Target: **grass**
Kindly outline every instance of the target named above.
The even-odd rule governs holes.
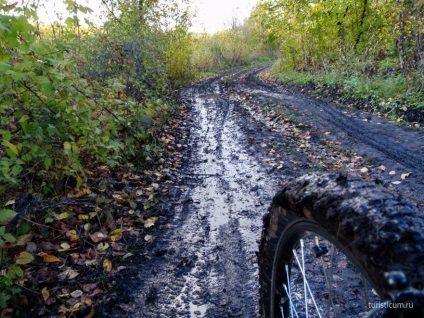
[[[306,88],[313,91],[313,94],[326,97],[350,104],[354,104],[358,107],[367,109],[374,112],[379,112],[395,120],[424,123],[424,89],[420,88],[421,84],[417,74],[404,74],[400,73],[391,75],[383,74],[366,75],[356,71],[350,74],[339,72],[331,72],[327,73],[321,72],[306,72],[282,71],[277,64],[272,70],[271,75],[274,80]]]

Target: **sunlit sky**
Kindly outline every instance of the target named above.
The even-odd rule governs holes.
[[[197,17],[194,19],[191,31],[196,32],[204,32],[213,33],[230,27],[231,22],[235,17],[239,23],[242,23],[244,19],[248,17],[255,4],[259,2],[259,0],[190,0],[192,8],[197,13]],[[62,0],[49,0],[47,5],[39,11],[39,19],[47,23],[49,21],[49,17],[54,20],[55,15],[54,11],[64,12],[65,7]],[[100,0],[93,0],[81,1],[81,0],[77,2],[98,11]]]
[[[212,33],[224,29],[229,28],[231,19],[232,20],[235,16],[239,22],[241,22],[248,17],[255,4],[259,2],[258,0],[192,0],[192,5],[196,10],[197,8],[198,16],[193,22],[193,32],[201,32],[205,30],[210,33]]]

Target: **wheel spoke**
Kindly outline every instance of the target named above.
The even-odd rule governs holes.
[[[319,317],[322,318],[319,308],[316,303],[314,296],[310,288],[308,281],[307,281],[304,269],[303,269],[298,256],[296,250],[293,249],[293,254],[296,260],[298,266],[300,270],[304,281],[308,291],[309,291],[310,295],[316,309],[316,311]]]

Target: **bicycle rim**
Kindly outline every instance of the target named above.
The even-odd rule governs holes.
[[[333,235],[319,225],[308,220],[298,220],[288,225],[280,237],[274,259],[272,275],[272,284],[271,309],[272,317],[364,317],[372,310],[374,305],[380,303],[381,299],[372,284],[365,268],[357,261],[348,247],[348,242],[341,242]]]

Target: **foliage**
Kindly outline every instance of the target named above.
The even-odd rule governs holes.
[[[399,100],[400,107],[422,108],[419,101],[424,84],[424,2],[420,0],[387,0],[383,1],[365,0],[357,1],[349,0],[313,1],[267,0],[260,3],[255,9],[253,14],[261,20],[267,30],[269,43],[279,43],[281,51],[280,63],[274,70],[283,77],[298,71],[301,78],[312,76],[314,82],[318,84],[324,79],[337,82],[344,94],[351,97],[369,99],[374,107],[380,107],[383,102],[386,107],[388,98]]]
[[[259,60],[268,60],[274,58],[274,50],[268,46],[263,39],[265,31],[258,20],[254,16],[240,24],[235,18],[231,28],[211,35],[206,33],[193,35],[192,48],[192,66],[196,73],[218,72],[229,68],[233,68],[238,66],[249,65]]]
[[[58,198],[78,189],[86,189],[88,177],[99,167],[110,170],[133,165],[147,167],[160,152],[159,130],[174,112],[173,90],[192,78],[190,67],[191,46],[188,31],[188,16],[180,1],[102,1],[109,11],[106,23],[100,27],[80,18],[91,11],[74,0],[64,0],[70,17],[53,22],[49,25],[37,23],[36,4],[8,5],[5,0],[0,1],[0,118],[0,236],[0,308],[6,307],[20,292],[21,280],[27,264],[40,261],[33,254],[21,250],[22,239],[27,243],[29,225],[22,231],[9,221],[23,211],[5,209],[19,193],[35,193],[42,198]],[[55,218],[45,217],[46,210],[37,217],[37,224],[53,223],[55,219],[61,221],[56,225],[62,232],[65,215],[77,223],[83,219],[74,219],[75,213],[64,212]],[[58,257],[51,255],[45,262],[56,261]],[[97,216],[96,220],[107,219],[109,212],[102,216]],[[153,194],[149,194],[149,204],[154,202]],[[106,262],[106,269],[110,269],[110,263]],[[49,295],[43,294],[46,301]]]

